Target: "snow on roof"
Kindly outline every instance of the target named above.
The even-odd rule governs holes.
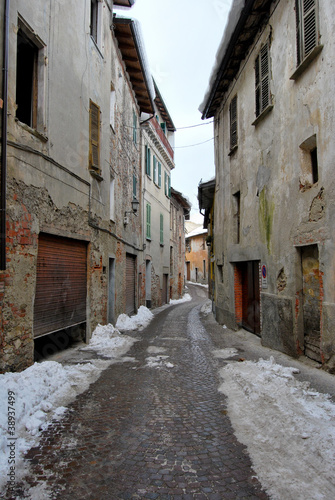
[[[224,57],[230,42],[232,36],[238,23],[242,11],[245,5],[246,0],[233,0],[233,2],[228,16],[228,20],[218,49],[216,54],[215,61],[210,78],[208,87],[203,101],[199,107],[199,111],[204,114],[214,85],[216,81],[221,65],[222,61]]]
[[[200,225],[200,226],[196,228],[189,233],[186,234],[186,238],[194,237],[202,234],[206,234],[208,231],[201,226],[203,225]]]

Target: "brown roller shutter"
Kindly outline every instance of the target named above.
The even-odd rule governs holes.
[[[130,315],[135,314],[136,310],[135,295],[136,273],[135,271],[136,267],[136,257],[130,254],[126,254],[126,314]]]
[[[36,290],[34,308],[34,338],[79,324],[86,321],[87,270],[87,246],[84,242],[50,235],[40,234],[37,263],[37,271]]]

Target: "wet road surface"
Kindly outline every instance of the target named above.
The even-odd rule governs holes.
[[[246,448],[236,440],[225,407],[225,396],[219,393],[218,362],[211,352],[219,347],[205,329],[201,321],[201,308],[208,291],[200,287],[190,287],[194,300],[161,310],[145,330],[129,334],[139,339],[127,354],[135,360],[112,365],[102,373],[100,378],[73,402],[64,418],[45,431],[39,445],[28,452],[26,458],[30,465],[30,473],[21,489],[20,498],[79,499],[111,500],[116,499],[268,499],[253,472]]]

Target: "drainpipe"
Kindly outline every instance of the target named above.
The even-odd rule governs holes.
[[[2,122],[1,154],[1,189],[0,212],[0,270],[6,270],[6,189],[7,167],[7,124],[8,120],[7,116],[8,110],[8,64],[9,56],[8,58],[9,28],[9,14],[10,0],[5,0],[4,21],[3,61],[3,99]]]

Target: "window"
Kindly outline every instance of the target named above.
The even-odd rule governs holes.
[[[153,179],[156,184],[158,184],[158,175],[157,160],[154,154],[153,156]]]
[[[163,214],[160,214],[160,244],[163,245],[164,243],[164,219]]]
[[[115,181],[113,177],[111,177],[110,180],[110,220],[115,220]]]
[[[318,0],[296,0],[296,15],[297,37],[297,65],[299,66],[303,60],[307,57],[318,44],[318,39],[319,35],[318,31]]]
[[[166,123],[164,122],[163,121],[160,125],[164,133],[165,135],[166,133]]]
[[[269,46],[267,42],[261,49],[259,54],[256,59],[255,64],[255,80],[256,88],[255,92],[256,102],[256,117],[260,116],[271,104],[270,85],[270,67]]]
[[[237,95],[235,95],[232,100],[229,107],[230,119],[230,150],[232,151],[236,149],[238,142],[237,121]]]
[[[115,89],[113,85],[111,83],[110,100],[110,125],[111,125],[114,130],[115,128],[115,112],[116,94]]]
[[[301,170],[300,181],[300,190],[304,191],[309,188],[314,184],[318,182],[319,177],[318,168],[318,163],[317,144],[316,135],[313,135],[302,143],[300,146]]]
[[[162,169],[161,164],[162,163],[158,162],[158,187],[162,188],[161,187],[161,173]]]
[[[133,199],[137,199],[137,180],[136,175],[133,175]]]
[[[97,43],[98,23],[98,1],[96,0],[91,0],[91,7],[90,28],[90,33],[95,42]]]
[[[205,280],[206,276],[206,260],[203,260],[203,277]]]
[[[173,252],[173,248],[174,247],[170,246],[170,275],[173,275],[174,259]]]
[[[150,240],[151,240],[151,206],[148,202],[146,205],[146,238]]]
[[[145,149],[145,172],[150,178],[151,174],[151,153],[150,149],[146,144]]]
[[[42,93],[44,87],[43,83],[44,69],[44,54],[42,49],[45,47],[41,41],[26,24],[23,20],[18,19],[17,46],[16,86],[16,106],[17,104],[16,116],[19,121],[35,129],[43,129],[43,118],[38,111],[38,108],[43,99]]]
[[[237,192],[237,193],[233,195],[233,199],[234,205],[233,210],[235,226],[235,243],[239,244],[240,242],[240,215],[241,217],[240,210],[240,191]]]
[[[100,112],[100,107],[90,100],[90,126],[89,135],[90,139],[89,158],[89,168],[94,170],[100,173]]]
[[[165,188],[165,195],[168,197],[170,197],[171,191],[171,181],[170,176],[166,173],[168,172],[164,172],[165,176],[164,180],[165,180],[164,184]]]
[[[137,116],[134,110],[133,113],[133,141],[136,145],[137,141]]]

